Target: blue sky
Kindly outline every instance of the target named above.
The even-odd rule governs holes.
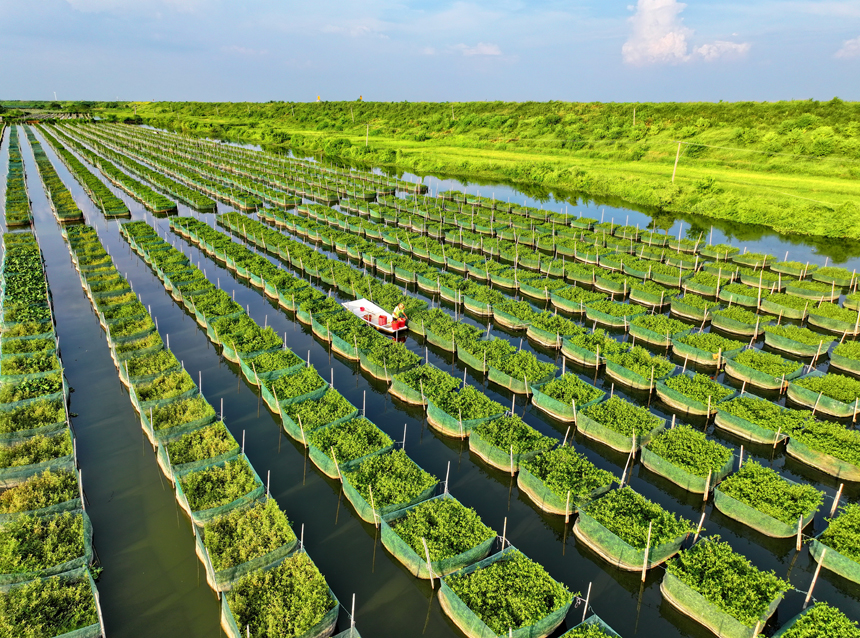
[[[289,2],[263,0],[249,4],[214,0],[0,0],[0,98],[17,99],[80,99],[242,101],[344,99],[431,101],[497,100],[644,101],[831,99],[860,100],[860,0],[688,0],[630,0],[632,4],[579,0],[568,2],[467,1],[419,2],[400,0]]]

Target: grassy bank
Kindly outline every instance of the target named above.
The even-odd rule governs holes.
[[[860,238],[860,104],[835,100],[828,102],[681,104],[469,103],[457,104],[366,103],[268,104],[152,103],[96,105],[96,114],[121,120],[136,115],[145,123],[190,134],[232,138],[264,144],[289,146],[302,153],[319,153],[395,167],[421,174],[438,173],[502,180],[581,192],[597,197],[615,197],[631,203],[677,213],[690,213],[738,222],[763,224],[782,232],[831,237]],[[681,152],[675,182],[670,181],[680,141]]]

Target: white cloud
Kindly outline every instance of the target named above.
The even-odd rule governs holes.
[[[502,52],[499,46],[495,44],[481,42],[474,46],[468,46],[464,44],[459,44],[454,46],[453,49],[460,51],[465,56],[501,56]]]
[[[181,13],[194,13],[204,6],[207,0],[66,0],[75,10],[86,13],[109,13],[117,15],[145,15],[157,9],[171,10]]]
[[[729,56],[742,56],[750,50],[750,43],[737,43],[719,40],[692,48],[688,40],[695,32],[685,25],[681,14],[687,5],[676,0],[638,0],[635,13],[629,20],[632,26],[631,34],[622,47],[622,57],[626,63],[634,65],[659,64],[675,64],[687,62],[695,58],[699,58],[710,61]]]
[[[436,49],[433,47],[428,47],[430,46],[422,48],[420,52],[424,55],[431,56],[436,55]]]
[[[622,48],[623,60],[629,64],[670,63],[684,62],[690,58],[687,38],[693,34],[692,30],[684,26],[683,21],[680,15],[686,5],[675,0],[638,0],[636,13],[629,19],[632,25],[632,33]]]
[[[694,49],[695,54],[701,56],[704,60],[709,62],[724,57],[745,55],[749,50],[751,46],[749,43],[737,43],[718,40],[712,43],[706,44]]]
[[[860,57],[860,37],[843,42],[842,48],[835,54],[835,58],[848,59]]]

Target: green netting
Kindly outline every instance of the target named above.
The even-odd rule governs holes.
[[[305,394],[287,398],[276,397],[266,385],[260,385],[261,396],[269,408],[275,412],[282,413],[283,409],[295,403],[299,403],[309,400],[319,400],[331,386],[328,382],[323,381],[323,386]],[[302,364],[297,371],[301,370],[305,366]],[[282,418],[285,415],[281,414]]]
[[[736,520],[752,528],[765,535],[777,538],[788,538],[797,535],[797,523],[787,524],[768,515],[726,494],[717,487],[714,491],[714,502],[717,509],[727,516]],[[813,520],[817,509],[803,517],[803,527]]]
[[[609,428],[599,423],[582,413],[577,413],[577,427],[580,432],[587,437],[601,442],[616,450],[626,453],[632,451],[634,444],[637,449],[648,443],[659,431],[665,427],[665,419],[661,420],[660,424],[651,431],[643,434],[636,433],[634,437],[624,435]]]
[[[717,410],[718,402],[712,400],[709,407],[707,401],[703,402],[689,397],[669,387],[662,381],[655,382],[655,389],[656,393],[665,404],[674,409],[686,413],[684,414],[703,416],[714,414]]]
[[[488,364],[488,376],[489,380],[518,394],[529,394],[530,390],[529,379],[520,380]],[[555,376],[554,372],[541,379],[532,380],[534,384],[540,385],[549,381]]]
[[[641,458],[643,465],[653,472],[662,476],[688,491],[700,494],[705,493],[707,484],[708,491],[732,472],[734,457],[729,458],[721,469],[712,475],[709,483],[707,478],[694,475],[675,465],[653,452],[648,447],[642,447]]]
[[[529,324],[529,320],[522,319],[501,310],[495,307],[492,310],[494,322],[513,330],[526,329]]]
[[[629,387],[640,390],[652,390],[652,381],[650,377],[646,378],[635,372],[626,368],[615,362],[610,360],[606,360],[606,372],[609,377]],[[653,380],[654,384],[658,381],[670,376],[669,374],[658,377],[654,376]]]
[[[561,636],[560,638],[570,638],[573,636],[573,632],[581,627],[596,626],[607,636],[611,638],[621,638],[620,634],[614,631],[608,624],[595,614],[594,613],[582,622],[575,626],[570,630]]]
[[[806,314],[805,310],[801,310],[776,303],[768,299],[762,299],[759,308],[763,311],[783,318],[790,319],[800,320],[804,318]]]
[[[180,464],[173,464],[166,445],[193,430],[187,430],[181,433],[170,432],[169,434],[163,434],[159,437],[156,452],[156,460],[163,473],[173,482],[178,473],[185,474],[189,472],[199,470],[220,462],[235,460],[240,453],[240,446],[233,440],[235,447],[221,454],[207,458]]]
[[[787,396],[796,403],[805,407],[811,408],[837,418],[845,418],[853,416],[855,412],[855,403],[848,404],[834,399],[825,395],[817,393],[812,390],[803,387],[795,383],[789,383],[787,392]],[[813,370],[811,375],[821,375],[822,373],[817,370]]]
[[[719,367],[725,357],[730,356],[741,351],[741,349],[732,350],[723,352],[721,356],[715,353],[700,349],[678,341],[673,341],[673,351],[678,356],[694,362],[700,365],[713,366]]]
[[[806,367],[802,366],[797,370],[787,375],[783,378],[773,376],[757,370],[738,362],[732,358],[725,357],[725,370],[727,375],[756,387],[768,390],[780,390],[783,386],[783,382],[798,378],[803,372]]]
[[[809,551],[814,560],[819,563],[824,567],[850,581],[860,584],[860,563],[838,552],[832,548],[827,546],[816,538],[812,540]]]
[[[463,347],[458,347],[456,351],[456,355],[459,360],[470,367],[481,372],[485,373],[488,371],[489,367],[486,361],[486,355],[484,352],[480,358],[468,351]]]
[[[446,614],[468,638],[498,638],[496,634],[454,593],[443,579],[440,586],[439,597],[441,608]],[[551,634],[564,620],[572,604],[572,600],[558,609],[552,612],[534,624],[509,631],[510,638],[543,638]],[[508,554],[516,551],[512,545],[505,549],[474,564],[455,572],[456,575],[465,575],[488,566],[500,560],[507,560]]]
[[[359,351],[355,345],[346,341],[335,334],[332,334],[332,349],[335,353],[340,355],[349,360],[354,361],[359,360]]]
[[[556,332],[551,332],[530,324],[526,330],[527,337],[547,347],[560,348],[562,343],[562,337]]]
[[[422,393],[420,388],[416,390],[400,380],[394,377],[389,393],[407,403],[418,405],[427,405],[426,397]]]
[[[602,401],[605,397],[607,393],[603,392],[597,398],[574,407],[573,403],[569,404],[564,403],[543,393],[541,390],[548,382],[539,384],[531,385],[532,397],[532,401],[533,405],[554,417],[562,421],[569,422],[575,422],[579,411]]]
[[[644,327],[631,323],[628,327],[629,335],[653,345],[667,348],[672,345],[672,340],[678,338],[691,332],[692,328],[676,333],[668,333],[662,334]]]
[[[562,341],[561,353],[567,358],[581,365],[588,367],[598,367],[600,362],[596,352],[587,349],[573,343],[568,339],[564,338]]]
[[[763,322],[759,321],[756,325],[744,323],[719,314],[713,314],[711,317],[711,325],[725,332],[750,337],[754,335],[759,335],[763,330]]]
[[[327,638],[333,634],[340,610],[340,603],[330,588],[329,595],[334,605],[315,626],[300,634],[294,634],[289,638]],[[221,627],[228,638],[246,638],[245,628],[239,628],[234,617],[229,605],[228,594],[221,597]]]
[[[247,358],[243,356],[240,360],[239,364],[244,376],[248,382],[254,385],[261,386],[263,382],[271,382],[283,376],[288,376],[298,372],[307,364],[303,363],[299,363],[293,366],[263,373],[257,373],[253,366],[249,366],[245,361],[255,358],[253,357]]]
[[[5,488],[12,487],[21,483],[33,476],[49,469],[53,472],[62,471],[76,472],[74,454],[69,454],[57,458],[37,463],[21,466],[15,466],[0,468],[0,488]],[[74,439],[72,431],[68,428],[69,436]]]
[[[260,569],[267,570],[276,566],[293,552],[299,540],[294,535],[293,539],[286,544],[267,553],[240,564],[231,567],[216,571],[213,566],[208,551],[205,546],[205,527],[199,527],[195,523],[192,527],[195,534],[195,543],[197,555],[205,567],[208,585],[216,592],[222,592],[229,591],[234,583],[242,577],[249,573]]]
[[[587,318],[591,321],[617,328],[623,328],[626,330],[634,314],[623,316],[616,316],[605,313],[586,306],[585,313]],[[631,310],[638,308],[635,306],[631,306]]]
[[[542,510],[551,514],[564,515],[574,515],[578,509],[607,492],[611,489],[611,485],[602,486],[594,490],[585,499],[571,499],[569,504],[566,497],[562,498],[555,493],[539,478],[534,475],[526,467],[520,466],[517,481],[518,489],[527,496]]]
[[[282,422],[285,432],[297,441],[306,442],[306,436],[309,432],[306,433],[303,429],[303,425],[296,423],[282,408],[280,411]],[[323,427],[331,425],[335,425],[354,418],[359,413],[358,409],[355,409],[348,414],[329,423],[318,426]]]
[[[585,306],[582,301],[576,302],[565,298],[558,295],[551,291],[550,298],[553,305],[557,308],[572,314],[581,314],[585,312]]]
[[[89,566],[93,560],[93,550],[92,545],[93,531],[92,524],[89,517],[82,509],[74,513],[82,517],[83,529],[83,555],[62,563],[38,570],[8,574],[0,574],[0,591],[6,591],[9,585],[26,582],[38,578],[43,578],[63,574]],[[41,518],[55,517],[63,512],[51,512]]]
[[[843,480],[855,482],[860,482],[860,467],[836,457],[814,449],[793,437],[789,437],[786,453],[806,464],[816,468],[822,472]]]
[[[577,538],[608,562],[618,568],[630,571],[637,571],[642,570],[645,560],[645,550],[632,547],[581,509],[574,530]],[[654,567],[662,563],[678,552],[686,538],[686,534],[673,540],[650,549],[648,553],[648,569]]]
[[[499,414],[476,419],[469,419],[463,420],[459,417],[453,417],[434,404],[432,400],[427,399],[427,408],[428,424],[435,429],[448,436],[463,439],[470,435],[473,428],[481,424],[503,416],[503,414]]]
[[[846,333],[850,335],[858,335],[857,322],[852,323],[816,314],[814,308],[810,310],[807,318],[808,324],[841,334]]]
[[[860,360],[854,359],[837,354],[831,352],[830,357],[830,366],[850,373],[860,375]]]
[[[366,522],[371,523],[377,523],[387,514],[404,509],[431,498],[438,487],[438,483],[432,485],[421,492],[418,496],[405,502],[384,506],[375,510],[351,484],[347,475],[342,475],[342,481],[344,493],[355,509],[360,518]]]
[[[428,328],[425,328],[424,331],[427,342],[448,352],[456,352],[456,342],[455,344],[453,328],[450,336],[444,335],[439,335],[435,333]]]
[[[764,428],[752,422],[724,411],[718,409],[714,421],[715,426],[731,433],[738,437],[753,443],[768,444],[773,445],[777,440],[777,431]],[[779,439],[786,438],[784,435],[780,435]]]
[[[657,293],[647,291],[637,287],[636,288],[635,284],[629,295],[630,300],[641,304],[661,308],[667,303],[668,303],[670,298],[665,293],[655,294]]]
[[[470,432],[469,437],[469,449],[488,464],[500,470],[511,472],[512,475],[519,470],[520,462],[533,457],[540,453],[540,450],[530,451],[519,453],[512,453],[511,449],[506,450],[499,448],[484,440],[476,432]]]
[[[755,638],[757,634],[756,627],[751,627],[746,625],[718,607],[671,573],[667,571],[661,584],[661,592],[667,601],[686,615],[692,618],[709,629],[718,636],[722,638]],[[774,612],[784,596],[780,594],[770,604],[767,610],[761,617],[761,628]]]
[[[311,444],[307,444],[309,455],[313,463],[325,474],[330,478],[337,479],[341,477],[344,472],[350,471],[356,467],[366,459],[384,454],[394,449],[394,444],[389,445],[357,458],[345,462],[341,461],[336,462],[324,451]],[[314,430],[316,431],[342,424],[344,421],[343,420],[330,424],[326,425]]]
[[[765,330],[764,335],[765,344],[777,350],[789,353],[799,357],[812,357],[819,353],[819,346],[815,346],[799,342]],[[825,340],[821,347],[821,354],[826,353],[828,348],[828,342]]]
[[[380,365],[370,360],[369,353],[359,349],[359,359],[361,368],[368,372],[371,376],[391,383],[395,374],[404,371],[414,366],[408,366],[401,368],[389,368],[384,364]]]
[[[416,578],[429,579],[431,568],[433,577],[442,577],[482,560],[488,556],[496,537],[487,540],[470,549],[459,554],[430,562],[430,568],[425,557],[418,554],[400,537],[390,523],[406,516],[415,505],[384,514],[381,523],[381,540],[386,549],[412,573]],[[456,499],[447,492],[426,500]]]
[[[492,306],[488,303],[478,301],[466,295],[462,295],[462,300],[467,310],[480,316],[493,316],[493,311]]]
[[[175,478],[175,496],[181,506],[189,515],[194,523],[201,525],[214,518],[220,516],[237,507],[254,502],[265,494],[266,489],[253,467],[243,453],[236,457],[245,462],[253,475],[255,487],[251,491],[227,504],[193,512],[181,486],[181,479],[193,472],[202,470],[214,466],[222,466],[228,461],[223,461],[212,463],[202,468],[195,468],[191,470],[174,472]]]

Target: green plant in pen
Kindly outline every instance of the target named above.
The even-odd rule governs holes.
[[[557,377],[545,384],[540,388],[540,392],[547,396],[567,405],[574,403],[581,405],[594,400],[603,395],[603,391],[580,379],[576,374],[571,373],[567,373],[559,377]]]
[[[83,518],[80,513],[63,512],[49,517],[27,515],[15,518],[0,525],[0,536],[4,541],[0,546],[0,574],[17,574],[49,568],[74,559],[84,555]]]
[[[314,430],[307,439],[309,444],[317,448],[325,455],[341,464],[357,459],[384,448],[393,444],[393,440],[373,423],[363,417],[358,417],[333,426]]]
[[[741,323],[753,326],[760,322],[760,317],[755,313],[736,305],[732,305],[724,309],[718,310],[713,313],[715,316],[719,316]]]
[[[88,580],[84,578],[76,582],[71,582],[59,576],[34,580],[5,592],[0,593],[0,635],[22,638],[41,638],[45,636],[59,636],[99,623],[99,619],[93,594]]]
[[[666,386],[689,398],[706,404],[710,401],[713,405],[733,394],[733,390],[722,385],[714,381],[706,375],[696,373],[691,376],[683,374],[668,378],[664,382]]]
[[[782,638],[817,638],[825,636],[829,638],[860,638],[860,629],[857,622],[851,620],[838,609],[825,602],[816,602],[813,607],[795,622],[786,632],[782,634]]]
[[[283,375],[272,381],[264,381],[264,384],[275,397],[280,401],[291,398],[302,396],[325,386],[325,382],[313,366],[305,366],[296,373],[289,375]]]
[[[554,364],[546,362],[542,362],[537,359],[533,353],[525,350],[521,350],[516,353],[497,361],[494,366],[500,371],[516,379],[538,381],[555,374],[556,368]]]
[[[682,322],[665,316],[661,314],[648,314],[646,315],[640,315],[631,320],[631,324],[637,326],[647,329],[662,335],[679,333],[689,329],[692,327]]]
[[[490,399],[485,394],[468,385],[455,393],[451,392],[441,395],[433,402],[443,411],[454,418],[460,418],[464,421],[485,418],[504,413],[506,409],[499,403]]]
[[[860,360],[860,342],[856,341],[846,341],[834,347],[833,354],[835,355],[855,360]],[[822,347],[826,349],[826,344]]]
[[[598,468],[583,455],[577,452],[571,446],[560,446],[541,452],[533,457],[521,461],[521,466],[545,484],[553,494],[564,502],[570,492],[572,502],[576,503],[588,498],[596,490],[609,486],[619,479],[610,472]]]
[[[745,350],[734,357],[734,361],[762,373],[779,378],[783,375],[789,375],[803,367],[802,363],[785,359],[778,355],[751,348]]]
[[[690,474],[703,478],[707,478],[711,474],[715,475],[726,465],[733,455],[732,450],[714,441],[709,440],[704,433],[694,429],[690,425],[682,424],[677,427],[662,431],[645,446],[653,453]]]
[[[438,498],[423,502],[413,507],[404,517],[393,520],[389,523],[397,535],[419,556],[425,557],[423,541],[426,541],[431,561],[438,561],[461,554],[496,536],[496,532],[484,524],[474,510],[463,505],[454,499]]]
[[[586,506],[586,513],[600,524],[632,547],[643,550],[648,546],[649,526],[651,530],[650,545],[653,548],[675,540],[680,537],[695,531],[695,526],[688,520],[680,518],[640,495],[628,486],[607,493]]]
[[[0,404],[35,398],[61,392],[63,388],[62,373],[56,373],[46,376],[28,379],[15,383],[10,383],[4,384],[0,390]]]
[[[830,421],[818,421],[811,419],[805,423],[804,429],[791,433],[792,439],[801,443],[814,450],[842,460],[850,464],[860,467],[860,432],[854,429],[850,429],[841,424]]]
[[[319,624],[335,604],[324,577],[305,552],[295,552],[271,570],[258,570],[245,575],[234,584],[226,596],[237,627],[247,627],[251,636],[301,636]]]
[[[715,333],[709,332],[693,332],[676,338],[678,342],[708,352],[714,353],[723,352],[743,348],[746,344],[742,342],[726,338]]]
[[[446,578],[446,584],[463,602],[476,615],[497,635],[502,635],[510,630],[533,625],[570,602],[577,594],[573,594],[562,584],[553,580],[543,567],[516,550],[511,550],[504,559],[466,574],[455,574]]]
[[[849,503],[842,507],[838,515],[834,518],[828,519],[829,525],[819,538],[820,542],[852,560],[860,563],[860,505]]]
[[[633,404],[616,396],[614,396],[605,401],[588,407],[583,413],[589,418],[609,429],[626,436],[632,436],[636,433],[641,436],[652,431],[662,423],[661,419],[645,408]]]
[[[664,357],[657,355],[653,355],[646,349],[641,346],[635,346],[626,352],[606,354],[606,359],[646,379],[650,379],[653,371],[653,378],[658,379],[672,372],[676,365]]]
[[[66,418],[62,400],[49,400],[45,399],[32,402],[13,409],[0,411],[0,433],[13,433],[36,428],[47,425],[64,422]]]
[[[794,380],[792,383],[812,391],[845,403],[854,403],[860,396],[860,380],[832,373],[828,373],[821,376],[809,376]]]
[[[823,501],[823,494],[810,485],[791,483],[782,478],[777,472],[754,461],[748,459],[741,469],[720,483],[719,490],[729,496],[767,515],[788,525],[796,525],[801,516],[805,517],[818,508]]]
[[[34,374],[59,369],[60,363],[57,357],[52,353],[41,353],[34,356],[30,356],[6,357],[0,360],[0,374],[7,375],[11,375]]]
[[[0,446],[0,468],[20,467],[52,460],[72,454],[73,446],[70,433],[66,431],[53,435],[37,435],[7,446]]]
[[[472,431],[489,444],[507,453],[512,450],[512,454],[519,454],[538,451],[547,450],[557,444],[557,440],[543,435],[527,424],[519,417],[514,415],[491,420],[477,425]]]
[[[456,379],[446,372],[430,365],[421,365],[399,373],[395,374],[394,378],[417,392],[423,392],[425,397],[435,402],[440,396],[451,392],[455,392],[460,385],[461,381]]]
[[[345,417],[356,411],[355,407],[337,391],[329,388],[320,399],[309,400],[291,404],[284,409],[284,413],[288,416],[297,424],[301,426],[306,433],[310,432],[319,427]]]
[[[790,583],[778,577],[772,572],[759,571],[744,555],[734,552],[729,544],[721,541],[719,535],[700,540],[697,544],[667,562],[666,570],[702,596],[705,600],[749,627],[755,626],[766,612],[774,599],[791,588]]]
[[[815,420],[811,411],[787,409],[769,401],[751,395],[742,395],[720,404],[719,410],[752,423],[760,427],[773,431],[779,431],[787,435]]]
[[[210,556],[213,568],[218,571],[237,566],[264,555],[294,541],[296,537],[285,514],[274,499],[269,498],[250,507],[236,509],[223,516],[207,522],[204,528],[204,544]]]
[[[176,440],[170,442],[166,445],[171,465],[177,465],[212,458],[233,450],[238,450],[238,444],[222,422],[218,422],[185,434]]]
[[[196,512],[228,504],[252,491],[255,487],[255,480],[254,475],[247,461],[243,457],[235,460],[226,462],[222,465],[216,465],[190,473],[178,479],[192,511]]]
[[[139,401],[164,400],[176,397],[195,388],[193,381],[190,376],[184,369],[180,371],[174,372],[161,375],[150,382],[142,383],[134,387]]]
[[[46,470],[27,479],[23,482],[0,493],[0,513],[22,512],[44,508],[60,504],[79,497],[77,473],[68,471],[56,471]]]
[[[363,461],[354,469],[344,475],[367,503],[373,503],[373,507],[378,510],[391,505],[406,503],[416,498],[438,482],[437,478],[422,469],[401,449],[385,454],[371,457]]]
[[[813,331],[808,328],[803,328],[790,324],[783,324],[781,325],[764,326],[764,332],[769,333],[807,345],[814,346],[821,344],[821,352],[826,353],[829,344],[836,340],[832,337],[820,334]]]

